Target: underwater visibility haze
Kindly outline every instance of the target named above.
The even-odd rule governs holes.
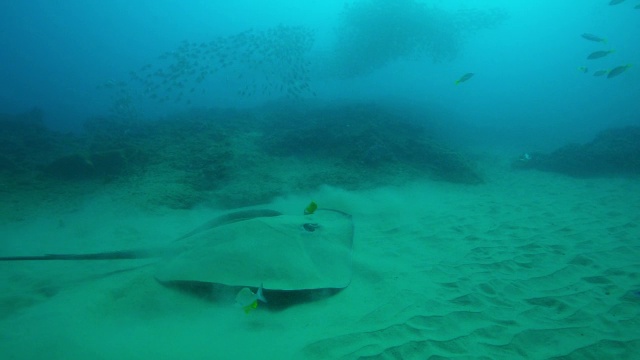
[[[169,1],[23,0],[0,4],[0,178],[3,200],[0,209],[0,358],[43,358],[178,358],[411,359],[468,358],[501,359],[600,358],[635,359],[640,352],[640,105],[640,0],[530,1],[490,0],[307,0]]]
[[[58,4],[46,1],[28,1],[3,5],[2,16],[2,87],[0,91],[0,105],[8,112],[24,111],[36,106],[44,110],[48,124],[55,128],[78,129],[87,117],[103,114],[111,104],[110,93],[95,88],[100,84],[126,82],[140,112],[149,117],[190,107],[183,103],[162,105],[144,102],[130,75],[149,64],[154,71],[170,63],[162,54],[189,50],[185,46],[228,40],[245,32],[258,37],[283,26],[289,34],[273,35],[261,45],[277,48],[271,41],[287,42],[287,51],[301,51],[296,60],[307,63],[310,90],[320,99],[362,100],[392,98],[416,104],[458,109],[457,117],[481,126],[558,128],[563,132],[581,132],[583,141],[602,127],[632,123],[634,92],[639,88],[633,70],[614,83],[598,82],[573,70],[585,65],[593,72],[636,63],[638,55],[633,46],[638,40],[637,13],[631,0],[614,6],[595,1],[579,4],[546,1],[531,3],[500,1],[402,1],[372,2],[367,16],[364,3],[340,1],[265,2],[249,1],[228,2],[114,1],[107,4],[88,1],[68,1]],[[254,60],[242,55],[227,60],[236,66],[211,73],[199,87],[207,90],[206,95],[188,93],[190,83],[184,85],[192,107],[252,106],[287,95],[281,92],[256,93],[251,96],[237,96],[238,90],[281,68],[258,67],[250,61],[280,61],[279,55],[254,54]],[[465,89],[448,86],[467,71],[479,74]],[[587,54],[599,50],[616,50],[613,54],[598,61],[587,61]],[[606,43],[589,42],[579,36],[584,33],[592,33],[608,39]],[[215,59],[202,57],[199,65],[214,65]],[[246,51],[257,38],[237,47]],[[409,7],[427,5],[422,14]],[[284,38],[297,35],[307,38],[297,40]]]

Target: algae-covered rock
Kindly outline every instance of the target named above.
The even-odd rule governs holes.
[[[14,171],[18,168],[14,161],[10,158],[7,156],[0,154],[0,173],[9,173]]]
[[[568,144],[548,154],[536,153],[525,154],[512,162],[512,167],[516,169],[535,169],[566,174],[577,177],[614,176],[619,175],[640,175],[640,127],[631,127],[608,129],[599,133],[592,142],[584,144]]]
[[[127,167],[127,159],[124,150],[120,149],[116,150],[112,150],[90,154],[90,160],[93,165],[96,175],[106,177],[111,177],[120,175],[124,173]]]
[[[44,172],[48,175],[55,178],[63,180],[71,180],[102,179],[114,177],[124,173],[127,166],[127,161],[123,150],[113,150],[88,154],[76,153],[60,157],[55,160],[45,167]]]
[[[50,163],[43,171],[49,176],[63,180],[81,180],[93,178],[97,175],[93,164],[88,156],[80,154],[71,154],[59,158]]]
[[[434,179],[463,183],[481,183],[482,178],[471,162],[458,152],[445,146],[432,138],[425,125],[414,119],[408,120],[378,106],[362,105],[352,105],[313,109],[305,109],[303,114],[292,111],[281,115],[279,121],[265,130],[266,135],[262,143],[267,153],[278,156],[293,156],[314,161],[330,159],[341,162],[345,171],[356,171],[368,177],[378,177],[381,173],[400,170],[409,171],[416,170]]]
[[[21,127],[18,120],[11,118],[4,125],[23,134],[14,143],[5,143],[7,153],[0,152],[0,173],[6,178],[16,168],[21,169],[21,180],[40,182],[50,190],[52,185],[47,179],[61,180],[58,185],[76,189],[80,195],[86,188],[109,181],[115,186],[125,186],[130,200],[161,207],[185,209],[204,203],[233,207],[246,206],[270,201],[273,197],[292,192],[306,192],[324,185],[330,185],[352,190],[403,183],[426,178],[465,183],[477,183],[482,181],[472,162],[459,152],[435,140],[434,118],[400,108],[358,103],[293,103],[284,101],[252,109],[200,109],[164,117],[160,119],[131,122],[101,118],[90,120],[83,134],[59,134],[42,127],[37,112],[29,127]],[[0,132],[0,140],[11,137]]]

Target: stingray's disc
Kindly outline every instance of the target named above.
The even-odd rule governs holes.
[[[349,284],[352,272],[352,262],[351,257],[353,238],[353,226],[351,216],[341,212],[329,210],[319,210],[311,215],[285,215],[269,217],[258,217],[218,226],[182,240],[187,247],[186,250],[160,264],[156,275],[157,279],[164,282],[187,281],[207,282],[232,286],[256,286],[262,283],[265,289],[274,290],[300,290],[330,288],[344,288]]]

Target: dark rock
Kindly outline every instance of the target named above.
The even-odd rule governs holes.
[[[415,169],[435,179],[463,183],[479,183],[483,180],[469,160],[454,150],[446,147],[430,137],[426,127],[418,121],[407,120],[377,106],[365,105],[354,105],[350,106],[334,106],[322,109],[306,109],[302,114],[293,110],[281,115],[277,121],[264,130],[265,134],[262,144],[267,153],[278,156],[294,156],[309,159],[334,159],[359,172],[371,172],[370,177],[385,170],[397,170],[398,168]]]
[[[640,127],[626,127],[605,130],[598,134],[594,140],[583,145],[575,144],[568,144],[549,154],[534,153],[523,155],[512,162],[512,167],[516,169],[536,169],[545,171],[556,172],[578,177],[612,176],[621,175],[640,175]]]
[[[63,156],[55,160],[45,167],[44,172],[52,177],[63,180],[109,179],[115,177],[124,173],[127,167],[127,161],[123,150],[111,150],[109,151],[99,152],[86,155],[78,153]]]
[[[0,155],[0,173],[8,173],[16,171],[17,168],[18,170],[18,167],[12,159],[4,155]]]
[[[90,160],[93,165],[96,175],[106,177],[112,177],[123,174],[127,167],[127,160],[125,156],[124,150],[118,149],[120,150],[113,150],[90,154]]]
[[[83,180],[92,178],[96,176],[96,171],[94,165],[88,157],[80,154],[73,154],[61,157],[55,160],[47,166],[44,170],[45,173],[52,177],[63,180]]]

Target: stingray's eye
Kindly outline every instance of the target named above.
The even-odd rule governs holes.
[[[304,225],[303,223],[303,227],[306,231],[310,232],[314,232],[319,226],[318,224],[312,223],[305,223]]]

